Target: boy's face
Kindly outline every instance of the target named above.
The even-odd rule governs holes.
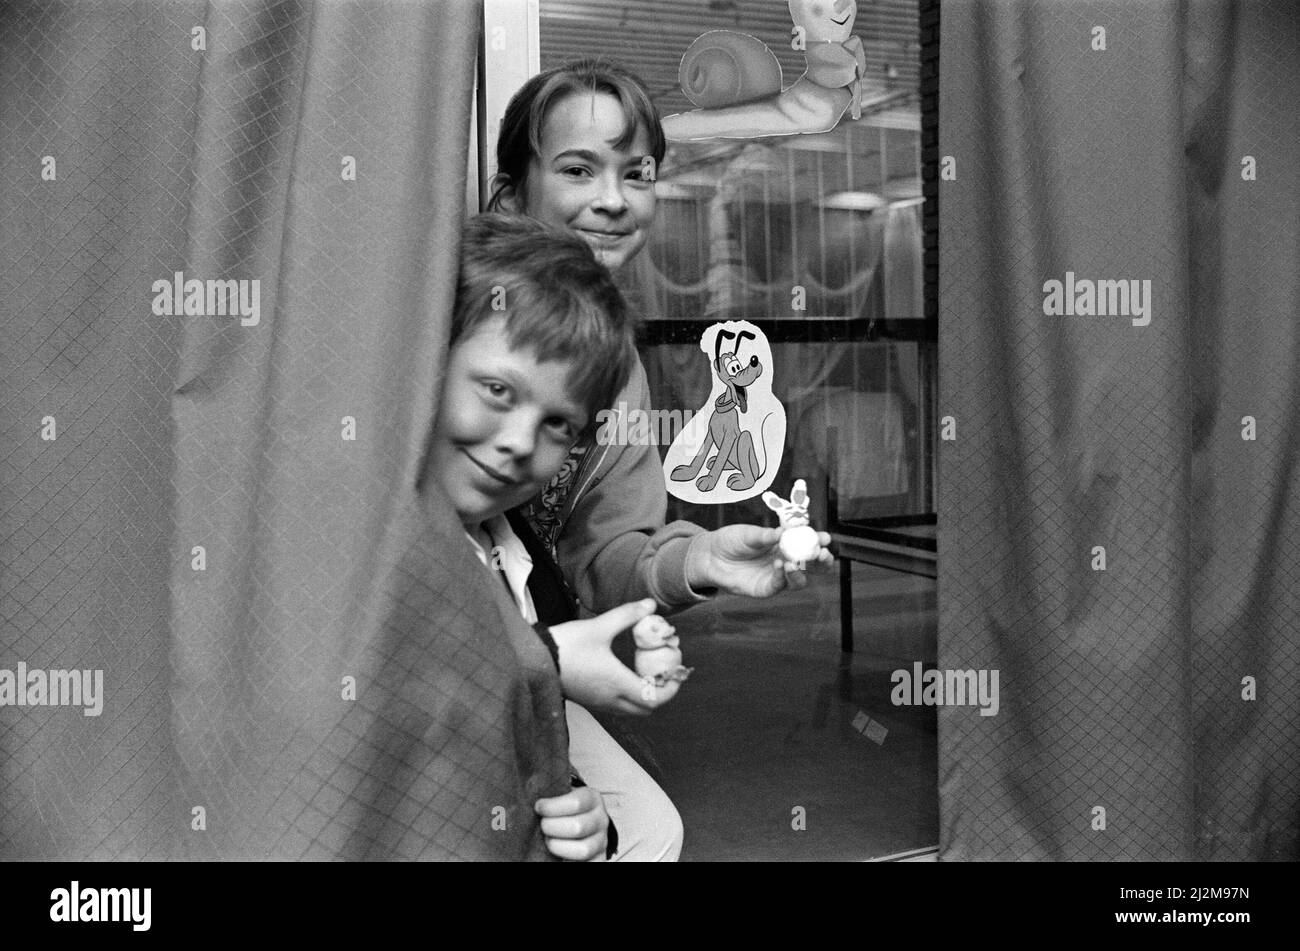
[[[572,94],[551,105],[543,126],[540,155],[532,160],[524,190],[524,213],[543,222],[577,232],[587,241],[600,261],[611,271],[617,270],[645,245],[655,215],[655,176],[644,175],[643,158],[650,155],[647,133],[640,128],[626,150],[619,150],[613,144],[624,130],[625,120],[619,101],[609,94]]]
[[[505,317],[498,315],[485,320],[467,337],[461,339],[450,351],[431,453],[431,469],[467,528],[474,531],[481,523],[535,497],[558,472],[572,445],[587,422],[587,411],[568,395],[565,378],[570,368],[568,362],[538,362],[529,350],[511,350],[505,330]]]

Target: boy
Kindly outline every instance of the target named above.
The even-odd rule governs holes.
[[[530,544],[521,539],[504,513],[535,497],[556,475],[574,443],[592,427],[598,410],[609,405],[626,382],[636,359],[632,322],[617,287],[581,238],[517,216],[480,215],[467,222],[442,395],[430,447],[428,473],[450,500],[481,561],[499,575],[527,622],[538,623],[538,603],[564,597],[562,585],[548,583],[547,566],[534,573],[534,560],[546,558],[520,521],[515,524]],[[538,801],[547,848],[561,858],[593,858],[604,854],[607,817],[598,792],[580,787],[568,795]],[[609,638],[651,612],[653,605],[648,602],[607,614]],[[543,627],[540,632],[558,662],[558,651]],[[543,616],[554,614],[543,604]]]

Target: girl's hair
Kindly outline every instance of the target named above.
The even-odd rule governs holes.
[[[506,337],[512,349],[529,349],[539,362],[564,361],[571,365],[565,381],[571,397],[587,410],[589,427],[594,424],[597,411],[610,407],[628,379],[636,360],[634,321],[612,277],[582,238],[566,230],[554,229],[525,216],[484,213],[468,219],[463,230],[460,269],[449,343],[453,344],[472,335],[477,327],[494,316],[505,316]]]
[[[617,99],[623,111],[625,126],[615,144],[618,149],[626,149],[641,128],[647,133],[656,167],[662,163],[667,148],[660,120],[644,82],[633,73],[604,59],[597,58],[573,61],[545,71],[529,79],[512,98],[504,114],[497,143],[497,176],[487,208],[499,212],[502,193],[512,185],[522,200],[530,161],[541,154],[541,139],[544,122],[551,107],[567,96],[578,93],[605,93]]]

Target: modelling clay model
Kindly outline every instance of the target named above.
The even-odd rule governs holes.
[[[769,508],[777,512],[781,526],[784,530],[778,546],[782,556],[795,570],[802,570],[808,561],[815,559],[821,550],[817,532],[810,526],[807,512],[808,500],[805,480],[797,479],[793,485],[789,502],[769,491],[762,494],[762,498]]]
[[[632,631],[636,647],[634,666],[638,674],[657,687],[663,687],[672,682],[684,682],[689,676],[693,669],[682,666],[682,656],[674,628],[659,615],[652,615],[643,619],[634,626]]]

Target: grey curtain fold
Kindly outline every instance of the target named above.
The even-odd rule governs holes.
[[[544,855],[531,804],[568,788],[560,699],[548,656],[477,561],[444,498],[416,485],[436,400],[453,295],[481,6],[472,2],[7,4],[0,15],[0,246],[0,669],[102,669],[103,714],[49,705],[0,705],[0,858],[538,858]],[[248,304],[257,281],[257,313],[158,313],[156,281],[175,286],[188,279],[240,281]],[[44,155],[58,163],[54,180],[41,178]],[[42,438],[44,418],[57,419],[57,439]]]
[[[1300,447],[1297,121],[1300,87],[1300,14],[1283,2],[945,3],[942,12],[940,154],[955,158],[956,178],[940,183],[941,414],[955,417],[956,440],[940,443],[940,668],[1000,671],[1000,712],[984,718],[974,706],[940,708],[941,855],[947,859],[1296,859],[1300,853],[1300,494],[1294,460]],[[1149,324],[1134,312],[1049,315],[1047,281],[1149,280]]]

